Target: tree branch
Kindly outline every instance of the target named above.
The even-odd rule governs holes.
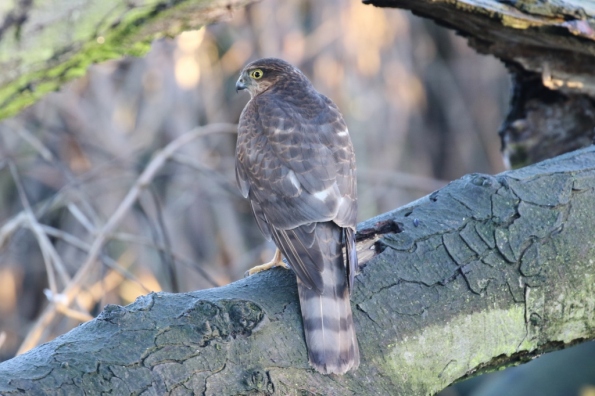
[[[363,261],[353,297],[354,316],[363,360],[359,369],[342,377],[320,375],[308,367],[294,276],[290,271],[275,269],[223,287],[183,294],[154,293],[140,298],[128,307],[108,305],[99,317],[40,347],[0,364],[0,391],[3,395],[76,393],[151,394],[323,394],[327,395],[402,394],[411,395],[433,393],[466,376],[525,361],[538,354],[595,337],[594,293],[595,267],[595,146],[525,168],[495,176],[474,174],[463,177],[431,195],[402,208],[360,224],[357,244]]]
[[[481,53],[494,55],[507,65],[513,77],[513,94],[509,113],[500,130],[504,155],[512,167],[517,168],[590,145],[595,138],[595,70],[592,66],[595,62],[595,7],[592,2],[574,0],[548,2],[497,0],[364,0],[365,3],[383,7],[395,7],[407,9],[420,16],[432,19],[439,24],[458,31],[462,35],[468,38],[469,45]]]
[[[147,0],[132,1],[110,0],[73,2],[69,0],[57,0],[50,3],[27,0],[15,0],[11,10],[0,10],[0,67],[3,71],[0,75],[0,119],[16,114],[20,110],[33,103],[47,93],[58,89],[73,78],[83,76],[91,64],[128,55],[139,56],[148,52],[152,40],[165,36],[173,37],[185,30],[196,29],[206,23],[217,21],[232,14],[235,9],[248,4],[252,0],[210,0],[206,1],[180,0],[167,1]]]

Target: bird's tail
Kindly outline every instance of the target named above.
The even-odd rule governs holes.
[[[343,374],[350,370],[358,367],[360,361],[359,350],[354,327],[350,302],[350,295],[347,280],[347,272],[344,264],[341,233],[345,230],[330,222],[317,225],[317,238],[324,239],[326,243],[320,243],[320,246],[328,247],[329,251],[324,254],[324,266],[322,274],[324,287],[322,294],[315,288],[310,289],[298,279],[298,289],[310,364],[317,370],[324,374]]]

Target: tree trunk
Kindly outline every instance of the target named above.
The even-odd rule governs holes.
[[[359,228],[358,247],[362,263],[352,300],[362,359],[360,369],[341,377],[321,375],[309,368],[293,272],[278,268],[219,288],[183,294],[157,293],[142,297],[127,307],[109,305],[99,317],[38,348],[0,364],[0,393],[4,395],[29,394],[111,394],[176,395],[197,393],[206,395],[265,394],[377,395],[382,394],[418,395],[435,393],[460,378],[525,361],[545,351],[557,349],[595,337],[595,241],[595,147],[590,147],[532,166],[495,176],[471,174],[428,196],[405,207],[362,223]]]
[[[83,76],[91,64],[128,55],[138,56],[148,52],[152,40],[159,37],[176,35],[185,30],[196,29],[206,23],[216,21],[230,15],[237,8],[254,0],[172,0],[168,1],[148,0],[125,1],[119,0],[88,0],[74,2],[70,0],[39,1],[27,0],[14,0],[13,6],[3,6],[0,10],[0,70],[0,119],[11,116],[48,93],[56,90],[73,78]]]

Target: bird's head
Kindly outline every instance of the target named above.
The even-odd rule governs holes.
[[[273,86],[282,83],[288,84],[294,81],[308,81],[306,77],[296,68],[287,62],[283,60],[275,58],[264,58],[252,62],[244,67],[236,84],[236,92],[240,90],[247,90],[250,94],[252,98],[266,91]]]

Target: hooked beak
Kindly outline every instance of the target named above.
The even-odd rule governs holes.
[[[236,86],[236,93],[241,90],[243,90],[247,88],[245,84],[244,85],[244,81],[243,77],[240,77],[236,83],[235,88]]]

